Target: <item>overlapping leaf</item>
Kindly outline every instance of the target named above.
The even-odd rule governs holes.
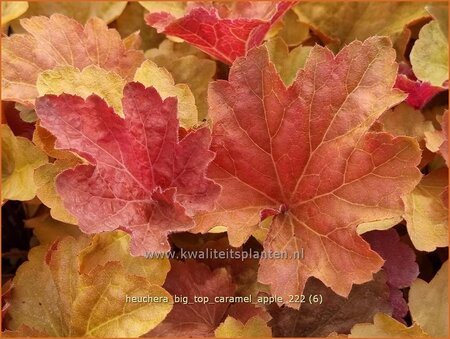
[[[417,249],[421,251],[433,251],[438,247],[444,247],[448,246],[448,209],[442,198],[448,187],[448,168],[442,168],[432,172],[425,176],[413,191],[405,197],[405,213],[404,217],[407,223],[408,232],[412,242]]]
[[[34,333],[44,333],[49,336],[58,337],[64,336],[121,337],[142,335],[162,321],[172,308],[170,304],[171,297],[164,289],[143,277],[129,274],[119,262],[109,262],[104,266],[97,266],[89,274],[79,274],[78,253],[88,245],[88,239],[66,237],[50,246],[44,245],[33,248],[29,255],[29,261],[20,267],[14,279],[14,290],[9,299],[11,320],[5,325],[11,331],[24,331],[31,328]],[[125,297],[130,294],[135,295],[141,294],[157,297],[166,297],[169,302],[163,303],[127,303]],[[19,333],[23,336],[30,331]]]
[[[29,3],[29,7],[25,15],[21,18],[26,18],[36,16],[49,16],[55,13],[61,14],[74,19],[84,25],[90,18],[95,17],[102,19],[107,23],[110,23],[120,15],[124,9],[127,3],[126,1],[119,1],[109,2],[105,1],[99,2],[75,1],[53,2],[37,2],[33,1]],[[23,29],[17,20],[12,24],[15,33],[23,33]]]
[[[299,21],[308,24],[315,34],[316,34],[326,43],[330,43],[337,50],[356,39],[363,40],[369,37],[377,35],[386,35],[390,37],[398,54],[398,57],[401,61],[411,34],[408,25],[414,23],[427,21],[429,16],[423,3],[409,2],[348,2],[344,3],[336,2],[301,2],[293,8],[299,18]]]
[[[420,80],[429,82],[433,85],[438,86],[442,86],[448,79],[448,74],[449,70],[448,61],[449,54],[448,47],[448,38],[441,28],[437,21],[432,21],[424,26],[419,33],[419,39],[415,41],[415,42],[410,55],[413,72]]]
[[[206,97],[208,85],[213,79],[216,73],[216,62],[208,58],[206,54],[186,43],[175,43],[166,39],[156,48],[146,51],[145,56],[156,63],[158,66],[166,68],[171,74],[175,82],[179,84],[187,84],[195,96],[195,101],[199,114],[199,120],[206,118],[208,109]]]
[[[358,324],[353,327],[349,336],[351,338],[380,338],[384,337],[395,338],[412,337],[416,337],[420,338],[429,337],[417,324],[412,324],[414,325],[408,327],[387,315],[382,313],[377,313],[374,318],[373,324]]]
[[[406,316],[408,309],[406,302],[400,289],[409,287],[419,274],[419,268],[415,260],[415,254],[412,248],[401,242],[399,237],[395,229],[391,229],[386,231],[375,231],[364,234],[363,238],[369,242],[372,249],[376,251],[385,261],[383,268],[387,275],[387,282],[390,289],[390,293],[389,300],[393,308],[392,314],[394,318],[400,321]]]
[[[409,305],[412,319],[426,332],[433,337],[443,337],[447,336],[449,331],[448,324],[448,262],[445,262],[430,283],[427,283],[421,279],[417,279],[412,285],[409,292]]]
[[[407,93],[408,95],[406,102],[411,106],[416,109],[420,109],[424,107],[430,100],[438,94],[446,90],[446,88],[441,86],[434,86],[428,82],[424,82],[417,79],[412,70],[409,66],[400,63],[399,73],[396,80],[395,87]]]
[[[36,194],[37,187],[33,179],[33,174],[35,169],[45,164],[48,160],[47,156],[26,138],[22,137],[16,137],[11,130],[8,125],[1,124],[2,148],[2,199],[9,199],[25,201],[34,198]]]
[[[106,70],[115,72],[125,79],[132,79],[136,69],[144,59],[142,52],[131,48],[126,48],[117,31],[109,29],[103,21],[97,18],[90,18],[84,27],[79,23],[60,14],[54,14],[48,18],[41,16],[34,17],[21,20],[21,24],[29,34],[15,34],[9,37],[2,38],[2,100],[15,101],[28,106],[33,105],[38,93],[36,87],[36,83],[39,73],[60,66],[72,66],[81,70],[90,65],[95,65]]]
[[[272,337],[272,332],[270,328],[267,324],[265,320],[258,316],[253,317],[246,322],[245,324],[238,320],[230,316],[228,316],[225,320],[215,331],[215,337],[220,338],[241,338],[268,337]]]
[[[369,281],[382,265],[382,260],[356,232],[357,224],[397,217],[402,214],[403,204],[400,197],[412,190],[421,176],[416,167],[420,159],[420,152],[416,140],[406,137],[393,137],[389,134],[368,132],[369,127],[385,110],[403,100],[404,96],[392,88],[396,74],[395,53],[387,38],[368,38],[364,43],[354,42],[335,56],[329,50],[317,46],[313,48],[305,65],[292,85],[287,89],[269,60],[267,50],[263,47],[252,50],[246,58],[238,59],[232,67],[228,81],[217,81],[211,85],[209,94],[210,112],[213,122],[213,140],[211,149],[217,153],[208,175],[224,187],[215,211],[198,217],[199,229],[206,230],[217,225],[227,225],[231,244],[236,246],[244,242],[256,228],[261,218],[274,215],[264,246],[266,251],[285,251],[291,255],[303,248],[306,254],[303,260],[260,260],[259,281],[271,285],[272,293],[286,297],[302,292],[307,279],[311,276],[317,277],[341,296],[347,296],[353,284]]]
[[[2,27],[6,25],[11,21],[19,17],[28,10],[29,6],[28,2],[26,1],[3,1],[1,5],[1,10],[2,14],[1,17],[1,25]]]
[[[189,303],[180,302],[174,305],[173,309],[162,323],[148,334],[149,337],[210,337],[214,336],[214,331],[223,319],[231,303],[214,303],[214,297],[221,296],[225,297],[234,295],[234,285],[232,284],[230,275],[223,267],[212,271],[205,264],[188,261],[184,262],[172,261],[171,264],[172,268],[163,287],[173,295],[188,297]],[[194,302],[194,297],[208,297],[211,303]]]
[[[239,56],[244,56],[249,49],[259,45],[270,28],[295,2],[283,1],[277,3],[266,1],[256,3],[248,1],[233,3],[189,3],[185,4],[177,3],[163,3],[141,2],[150,12],[146,17],[147,23],[151,26],[157,28],[158,32],[163,32],[168,35],[175,36],[184,40],[223,62],[230,64]]]
[[[140,83],[130,83],[124,87],[123,107],[126,119],[121,118],[97,96],[91,96],[84,100],[79,97],[64,94],[60,96],[45,96],[37,100],[36,110],[42,125],[57,137],[57,148],[70,149],[88,160],[92,164],[79,166],[64,172],[57,177],[56,186],[65,206],[78,220],[80,228],[87,233],[94,233],[121,228],[132,235],[131,252],[136,255],[143,255],[148,251],[166,251],[170,249],[167,237],[169,233],[191,229],[193,225],[192,216],[197,212],[211,209],[220,187],[205,177],[207,167],[214,154],[208,150],[210,142],[210,132],[206,127],[193,131],[180,140],[178,136],[177,103],[173,97],[163,101],[154,88],[146,88]]]

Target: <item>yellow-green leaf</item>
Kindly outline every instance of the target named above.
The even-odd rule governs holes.
[[[433,20],[433,21],[423,26],[419,33],[419,39],[415,41],[410,56],[413,71],[417,78],[423,81],[427,81],[436,86],[442,86],[445,81],[448,80],[448,55],[448,40],[443,31],[442,31],[438,22]]]
[[[92,94],[96,94],[105,100],[114,110],[118,114],[123,117],[123,110],[121,101],[123,89],[126,81],[117,74],[94,65],[90,65],[81,71],[73,66],[60,66],[51,70],[47,70],[39,74],[36,85],[39,96],[50,94],[59,95],[63,93],[77,95],[86,98]]]
[[[209,83],[212,81],[216,73],[216,62],[208,58],[206,54],[186,43],[175,43],[166,39],[160,44],[158,48],[151,49],[146,52],[145,56],[154,62],[159,66],[165,68],[170,72],[174,79],[175,83],[184,83],[188,85],[194,95],[198,110],[199,120],[206,118],[208,109],[207,100],[207,91]]]
[[[81,278],[81,288],[74,304],[71,336],[102,337],[139,337],[151,330],[163,321],[172,308],[172,296],[160,286],[152,284],[145,278],[128,274],[118,262],[110,262],[104,266],[99,266],[94,270]],[[160,302],[127,302],[127,297],[145,297],[160,298]]]
[[[416,337],[420,338],[429,337],[417,324],[413,324],[412,326],[408,327],[398,321],[383,313],[379,313],[374,316],[374,324],[368,324],[364,323],[354,325],[348,338],[395,338]]]
[[[52,337],[137,337],[143,335],[160,323],[172,309],[172,299],[169,293],[149,279],[130,274],[119,261],[112,261],[103,266],[98,265],[88,273],[80,272],[79,266],[80,252],[88,246],[90,239],[84,235],[77,238],[66,237],[50,244],[37,246],[30,250],[28,261],[20,266],[13,280],[14,292],[4,298],[9,302],[7,328],[19,333],[26,327],[36,332],[42,332]],[[131,297],[151,297],[158,300],[138,302],[132,302]]]
[[[267,325],[266,321],[259,316],[255,316],[251,318],[244,324],[240,321],[230,316],[228,316],[223,323],[221,323],[215,331],[215,336],[218,338],[243,338],[266,337],[272,337],[272,333],[271,328]]]
[[[128,274],[144,277],[150,282],[159,285],[163,284],[170,269],[170,264],[168,258],[156,258],[148,259],[144,257],[135,257],[131,255],[129,249],[130,237],[127,233],[120,231],[115,231],[111,232],[105,232],[97,234],[93,237],[91,244],[80,253],[80,265],[81,272],[86,273],[90,272],[98,265],[103,265],[110,261],[120,261]]]
[[[157,64],[150,60],[146,60],[137,70],[135,74],[134,80],[139,82],[148,87],[152,86],[156,89],[163,99],[170,97],[176,97],[178,100],[178,118],[179,116],[181,126],[188,129],[192,127],[198,123],[198,113],[194,96],[187,84],[175,84],[173,77],[166,69],[157,65]]]
[[[444,2],[440,3],[437,2],[426,6],[426,9],[440,25],[442,31],[447,38],[448,36],[448,4]]]
[[[287,86],[291,84],[296,77],[296,75],[299,69],[303,68],[306,60],[312,48],[308,46],[299,46],[295,48],[289,52],[288,45],[281,38],[277,37],[268,41],[266,44],[269,54],[271,61],[273,62],[283,81]]]
[[[409,307],[413,321],[419,325],[429,334],[433,337],[448,337],[448,321],[449,317],[448,310],[448,262],[445,262],[430,283],[427,283],[421,279],[414,281],[410,288],[409,295]]]
[[[345,45],[356,39],[363,41],[368,37],[376,35],[381,36],[385,35],[390,37],[398,53],[398,57],[402,57],[406,46],[410,37],[410,33],[406,26],[411,23],[421,20],[426,20],[429,16],[425,9],[425,4],[418,2],[306,2],[301,2],[293,9],[299,18],[299,21],[308,24],[313,32],[317,35],[326,43],[331,42],[332,46],[335,51],[340,49]]]
[[[37,187],[33,179],[34,170],[48,161],[47,156],[29,140],[23,137],[16,137],[11,130],[8,125],[2,124],[1,130],[2,134],[2,199],[19,200],[24,201],[32,199],[36,194]]]
[[[440,168],[423,177],[421,181],[412,192],[404,198],[405,206],[405,210],[404,217],[407,223],[407,227],[410,238],[417,250],[432,252],[438,247],[443,247],[448,246],[448,210],[442,198],[442,195],[448,185],[448,177],[447,168]]]
[[[26,1],[2,1],[1,6],[1,25],[2,27],[7,24],[11,21],[19,17],[26,12],[29,6],[28,2]]]
[[[56,190],[56,184],[55,182],[56,176],[65,170],[74,167],[81,162],[77,159],[57,159],[55,162],[46,164],[36,169],[34,173],[34,178],[37,188],[36,195],[42,202],[44,204],[51,209],[50,212],[52,218],[65,223],[73,224],[77,224],[77,220],[64,206],[61,198]]]
[[[282,21],[280,21],[281,27],[275,36],[280,38],[289,46],[297,46],[307,39],[309,36],[309,27],[305,23],[299,22],[298,16],[296,15],[294,11],[290,10],[284,16]]]

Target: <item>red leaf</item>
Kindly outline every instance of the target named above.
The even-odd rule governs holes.
[[[317,46],[313,48],[304,68],[290,87],[286,88],[269,59],[267,51],[263,46],[250,51],[247,57],[236,60],[231,69],[228,81],[216,81],[209,89],[210,112],[213,122],[213,139],[211,149],[217,153],[209,172],[210,177],[223,186],[216,211],[198,217],[199,229],[206,230],[216,225],[227,225],[231,246],[238,246],[247,239],[257,227],[261,212],[269,208],[279,212],[274,216],[264,247],[266,251],[283,251],[292,256],[304,249],[304,259],[260,260],[259,281],[271,285],[272,293],[289,300],[288,295],[301,294],[308,277],[315,276],[340,295],[347,296],[353,284],[372,280],[372,274],[381,268],[383,261],[355,231],[358,224],[402,215],[403,206],[401,196],[412,190],[421,177],[416,167],[420,160],[420,148],[414,139],[407,137],[394,137],[385,133],[367,132],[371,125],[385,110],[403,100],[404,96],[392,88],[397,71],[394,51],[388,38],[373,37],[362,43],[356,41],[347,46],[336,57],[328,49]]]
[[[94,95],[84,100],[80,97],[64,94],[60,96],[47,95],[37,100],[36,109],[42,125],[57,137],[57,148],[70,149],[88,160],[91,164],[64,171],[57,177],[56,184],[65,206],[78,219],[80,228],[86,233],[94,233],[121,228],[132,235],[131,253],[135,255],[144,255],[146,251],[166,251],[170,249],[167,239],[168,233],[190,229],[193,225],[191,216],[198,211],[211,209],[220,188],[210,180],[205,178],[206,169],[214,154],[208,150],[210,142],[210,131],[205,127],[192,132],[179,141],[178,136],[178,124],[175,98],[168,98],[163,101],[154,88],[146,88],[138,83],[131,83],[125,86],[123,103],[125,119],[120,118],[103,100]]]
[[[399,73],[396,80],[395,87],[407,93],[408,95],[406,102],[411,106],[416,109],[420,109],[424,107],[434,96],[446,90],[444,87],[434,86],[427,82],[423,82],[417,79],[409,66],[402,64],[400,66]]]
[[[378,253],[385,261],[383,268],[387,275],[387,282],[391,289],[390,297],[390,301],[394,309],[393,314],[394,318],[401,321],[409,310],[401,292],[399,289],[409,287],[419,274],[419,268],[415,260],[416,258],[414,250],[407,245],[401,242],[399,237],[395,229],[391,229],[384,231],[372,231],[364,234],[363,238],[370,243],[372,249]]]
[[[214,303],[214,297],[218,296],[225,297],[234,295],[234,286],[231,281],[231,278],[226,269],[222,268],[212,271],[204,264],[191,261],[182,262],[176,261],[171,261],[171,270],[168,275],[164,287],[173,296],[183,296],[188,298],[189,303],[175,302],[174,306],[172,310],[163,322],[146,335],[150,337],[214,337],[214,330],[226,316],[230,303]],[[194,302],[195,296],[200,297],[208,297],[211,304],[205,303]]]
[[[178,37],[225,63],[230,64],[239,56],[244,56],[248,50],[262,43],[265,35],[273,24],[287,12],[296,3],[291,1],[284,1],[276,3],[266,1],[255,4],[251,2],[239,2],[239,8],[228,9],[225,4],[193,4],[186,9],[187,13],[182,17],[177,19],[169,13],[165,12],[146,14],[146,20],[147,24],[166,34]],[[259,7],[253,9],[254,5]]]

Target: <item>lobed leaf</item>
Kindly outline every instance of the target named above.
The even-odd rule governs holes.
[[[156,63],[158,66],[166,68],[172,75],[176,83],[187,84],[194,95],[199,115],[199,120],[206,118],[208,109],[207,100],[207,91],[208,85],[213,79],[216,73],[216,62],[207,58],[207,55],[203,53],[199,50],[185,43],[175,43],[166,39],[160,44],[158,48],[154,48],[146,51],[145,56]]]
[[[21,137],[16,137],[11,130],[8,125],[1,124],[2,146],[2,200],[6,199],[19,200],[23,201],[30,200],[36,196],[37,187],[33,179],[34,170],[40,166],[46,164],[48,160],[47,156],[34,145],[27,138]]]
[[[105,1],[99,2],[77,1],[51,2],[40,2],[30,1],[28,9],[23,17],[23,18],[27,18],[35,16],[50,16],[55,13],[63,15],[76,20],[82,24],[84,24],[91,18],[96,17],[106,22],[107,24],[115,20],[123,11],[127,3],[126,1],[115,1],[109,2]],[[19,20],[15,20],[12,25],[15,33],[23,33],[24,31],[20,25]]]
[[[6,25],[12,21],[13,20],[19,17],[27,11],[29,7],[29,3],[26,1],[3,1],[1,5],[1,25],[2,27]]]
[[[429,252],[433,251],[438,247],[444,247],[448,246],[448,210],[447,206],[442,199],[442,195],[446,190],[448,186],[448,168],[441,168],[432,172],[425,176],[412,192],[404,198],[405,204],[405,212],[404,217],[407,223],[408,233],[415,248],[421,251],[425,251]]]
[[[448,335],[448,261],[446,261],[431,281],[427,283],[421,279],[417,279],[411,286],[409,293],[409,306],[412,319],[425,331],[433,337],[444,337]]]
[[[14,279],[14,291],[8,299],[10,306],[9,311],[10,319],[6,325],[8,329],[22,334],[31,333],[44,333],[48,336],[57,337],[122,337],[143,335],[160,323],[171,310],[171,297],[167,291],[149,279],[131,274],[117,261],[109,261],[104,266],[98,265],[88,273],[78,271],[83,259],[78,256],[89,244],[89,239],[85,237],[74,238],[66,237],[51,244],[38,246],[31,249],[28,262],[21,265]],[[126,295],[135,296],[147,296],[167,298],[168,302],[152,303],[137,303],[127,302]]]
[[[166,69],[159,67],[153,62],[150,60],[146,60],[137,70],[134,77],[134,81],[142,83],[145,87],[153,87],[157,90],[159,95],[164,99],[168,97],[177,97],[177,107],[178,117],[180,121],[180,125],[184,128],[188,129],[194,127],[198,122],[198,113],[194,96],[189,87],[185,84],[175,84],[173,77]]]
[[[353,327],[349,336],[349,338],[381,338],[386,337],[393,338],[416,337],[421,338],[425,337],[429,337],[415,322],[412,326],[408,327],[385,314],[379,313],[375,315],[373,324],[358,324]]]
[[[86,233],[95,233],[121,228],[132,235],[131,252],[135,255],[143,255],[148,251],[168,251],[170,247],[166,237],[169,233],[188,230],[193,227],[192,217],[196,212],[211,209],[220,187],[205,177],[206,169],[214,154],[209,150],[210,132],[206,127],[188,133],[181,141],[178,135],[177,104],[174,98],[162,99],[154,88],[146,88],[140,83],[128,83],[124,89],[123,105],[125,118],[121,118],[99,97],[91,96],[86,99],[65,94],[58,97],[50,95],[39,98],[36,105],[36,110],[43,126],[57,137],[56,147],[70,150],[87,159],[90,164],[64,171],[56,178],[56,186],[65,206],[78,220],[80,228]]]
[[[84,27],[76,21],[60,14],[53,14],[49,18],[41,16],[22,19],[21,24],[28,34],[14,34],[9,37],[2,37],[2,100],[15,101],[27,106],[33,106],[38,93],[36,87],[36,82],[40,73],[58,66],[72,66],[81,70],[90,65],[95,65],[108,71],[114,72],[128,80],[133,78],[136,68],[144,61],[143,53],[132,48],[126,48],[117,31],[108,28],[105,22],[97,18],[90,18]]]
[[[223,323],[220,324],[218,328],[214,331],[215,337],[220,338],[241,338],[268,337],[272,337],[272,332],[270,328],[267,324],[265,320],[258,316],[253,317],[246,322],[245,324],[238,320],[230,316],[228,316]]]
[[[163,3],[139,2],[151,12],[146,15],[146,20],[149,25],[156,28],[160,32],[182,39],[221,61],[230,65],[238,57],[245,55],[250,48],[257,46],[263,41],[265,35],[273,24],[282,17],[287,10],[295,4],[295,2],[283,1],[276,3],[265,1],[254,3],[247,1],[233,4],[219,3],[190,3],[186,4],[178,3]]]
[[[93,93],[104,99],[108,105],[112,107],[117,114],[123,117],[123,110],[121,102],[122,94],[125,84],[125,80],[121,78],[118,74],[106,70],[95,65],[90,65],[80,71],[80,70],[72,66],[59,66],[53,69],[45,71],[39,74],[36,85],[39,97],[49,94],[59,95],[65,93],[79,96],[85,99]]]
[[[395,229],[391,229],[386,231],[373,231],[364,234],[363,238],[370,243],[372,249],[376,251],[385,261],[383,267],[384,272],[387,274],[387,283],[390,289],[389,300],[393,308],[392,316],[396,319],[402,322],[408,311],[408,307],[406,302],[400,289],[409,287],[419,274],[419,268],[415,260],[416,256],[412,248],[400,241],[400,238]]]
[[[396,75],[395,54],[387,38],[375,37],[362,42],[353,42],[335,56],[327,49],[317,46],[313,48],[303,69],[299,71],[293,84],[286,88],[269,59],[267,50],[263,47],[252,50],[247,57],[238,59],[232,67],[228,81],[217,81],[211,85],[209,94],[210,112],[213,122],[213,139],[211,148],[217,155],[208,173],[223,189],[215,211],[197,216],[198,230],[206,231],[217,225],[227,226],[231,246],[240,246],[257,228],[260,221],[270,215],[274,216],[264,246],[265,251],[285,251],[291,255],[303,248],[306,254],[302,260],[260,260],[259,281],[271,285],[272,293],[287,298],[291,294],[301,294],[307,279],[311,276],[318,278],[340,295],[347,296],[353,284],[369,281],[382,265],[382,260],[355,231],[358,224],[402,216],[403,206],[401,197],[412,190],[421,176],[416,167],[420,160],[420,151],[415,140],[408,137],[396,137],[383,133],[367,132],[374,121],[387,109],[403,100],[405,96],[392,88]]]
[[[402,59],[408,42],[411,36],[411,32],[408,28],[409,24],[425,21],[430,17],[423,3],[405,2],[349,2],[343,3],[337,2],[333,3],[319,2],[301,2],[292,9],[298,16],[300,22],[307,24],[314,33],[319,36],[324,43],[331,43],[334,50],[339,50],[354,40],[364,40],[372,36],[389,36],[398,54],[398,58]]]
[[[225,316],[230,303],[214,303],[214,297],[219,296],[227,297],[234,295],[234,286],[231,281],[229,274],[223,267],[212,271],[206,265],[192,261],[178,262],[180,261],[171,261],[171,270],[163,287],[173,295],[182,296],[189,298],[189,303],[185,304],[181,302],[175,304],[172,310],[163,322],[145,336],[152,337],[189,337],[196,336],[213,337],[215,328],[216,329]],[[194,302],[195,296],[208,297],[211,303]]]
[[[448,48],[448,39],[443,31],[442,31],[438,22],[433,21],[423,26],[419,34],[419,38],[415,42],[410,55],[411,62],[414,73],[420,80],[429,82],[435,86],[442,86],[446,80],[448,82],[448,74],[449,70],[448,65],[448,59],[449,55]]]

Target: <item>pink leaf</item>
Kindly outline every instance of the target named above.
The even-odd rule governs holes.
[[[89,161],[90,165],[83,165],[65,171],[57,177],[56,184],[65,206],[78,219],[80,228],[86,233],[95,233],[121,228],[132,235],[131,252],[135,255],[144,255],[146,251],[166,251],[170,248],[166,234],[190,229],[193,225],[192,217],[197,211],[211,209],[220,187],[204,177],[207,167],[214,156],[208,149],[210,142],[210,131],[206,128],[201,128],[187,134],[183,139],[179,141],[176,101],[173,97],[163,101],[154,88],[146,88],[138,83],[131,83],[125,86],[123,104],[126,119],[121,118],[100,98],[93,95],[84,100],[80,97],[64,94],[60,96],[49,95],[37,99],[36,110],[43,126],[57,137],[56,147],[72,150]]]

